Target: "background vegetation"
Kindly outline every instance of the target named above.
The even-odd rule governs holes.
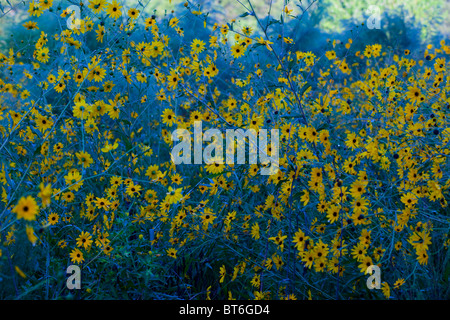
[[[55,1],[39,15],[29,12],[30,1],[0,1],[0,194],[0,298],[5,299],[437,299],[448,299],[450,270],[448,190],[450,186],[448,105],[448,22],[443,18],[450,8],[446,1],[397,1],[375,2],[380,8],[381,30],[366,28],[370,1],[174,1],[121,1],[125,18],[114,19],[106,7],[98,14],[84,1],[81,30],[68,30],[64,10],[79,1]],[[278,128],[282,131],[280,172],[270,177],[261,176],[256,166],[172,165],[170,133],[176,128],[191,128],[196,116],[203,120],[204,128]],[[77,263],[82,269],[82,290],[71,291],[66,288],[66,267]],[[382,269],[382,289],[368,290],[366,268],[375,263]],[[132,7],[139,11],[135,19],[128,11]],[[35,215],[26,216],[29,209],[38,208]],[[26,27],[26,22],[36,22],[35,27]],[[48,4],[36,1],[37,8]],[[368,208],[358,209],[360,201]]]

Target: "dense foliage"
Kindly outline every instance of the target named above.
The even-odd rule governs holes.
[[[399,15],[383,15],[391,27],[372,31],[363,24],[354,24],[343,33],[326,30],[305,5],[298,15],[294,15],[295,3],[284,2],[277,17],[256,11],[251,2],[235,3],[241,13],[236,19],[220,22],[189,0],[172,11],[148,13],[148,4],[138,0],[131,8],[116,0],[91,0],[80,2],[38,0],[27,2],[24,20],[7,27],[14,33],[4,39],[0,60],[0,298],[57,299],[74,296],[85,299],[426,299],[449,298],[448,277],[450,273],[449,234],[450,79],[448,59],[450,45],[443,40],[419,45],[423,28],[408,26]],[[207,128],[280,129],[280,169],[272,176],[260,175],[260,164],[175,164],[171,161],[172,131],[182,128],[192,131],[194,121],[200,121]],[[71,291],[66,288],[66,268],[75,263],[82,271],[82,290]],[[382,283],[380,290],[366,287],[368,266],[380,266]],[[80,9],[80,19],[67,24],[71,15],[67,7],[76,4]]]

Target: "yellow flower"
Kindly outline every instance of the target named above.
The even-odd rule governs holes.
[[[113,119],[118,119],[120,114],[120,110],[118,102],[116,101],[109,100],[110,105],[109,103],[106,107],[106,109],[110,118]]]
[[[136,195],[140,195],[140,190],[143,188],[139,185],[135,185],[133,182],[129,184],[126,189],[126,193],[131,197],[135,197]]]
[[[39,211],[39,208],[37,204],[35,199],[31,196],[27,196],[29,197],[22,197],[12,211],[13,212],[17,214],[17,218],[20,219],[22,218],[26,220],[31,221],[35,220],[37,215]]]
[[[89,0],[89,4],[88,7],[96,14],[98,14],[102,12],[106,7],[106,0]]]
[[[77,246],[79,247],[83,247],[86,249],[87,249],[92,245],[93,239],[92,241],[92,236],[87,232],[85,232],[83,231],[76,240],[77,242]]]
[[[335,205],[331,205],[327,210],[327,217],[329,222],[332,223],[336,222],[339,217],[339,213],[340,209],[339,207]]]
[[[440,72],[444,72],[445,70],[445,58],[437,58],[435,61],[434,67],[435,71],[439,73]]]
[[[242,28],[242,33],[243,33],[247,36],[251,36],[252,32],[253,34],[253,29],[250,27],[246,26]]]
[[[218,74],[219,70],[212,62],[205,70],[203,74],[209,78],[214,77]]]
[[[22,25],[28,30],[39,29],[38,25],[37,27],[37,22],[32,21],[28,21]]]
[[[267,40],[265,40],[261,37],[259,38],[257,38],[259,44],[265,45],[268,50],[271,51],[272,51],[272,49],[270,45],[274,43]]]
[[[211,159],[210,160],[206,166],[206,170],[209,174],[210,173],[214,174],[223,172],[225,165],[223,164],[223,160],[219,157]]]
[[[41,199],[42,205],[44,207],[48,207],[50,204],[52,193],[52,191],[51,184],[47,184],[45,187],[43,183],[42,183],[39,185],[40,191],[38,195]]]
[[[416,251],[417,257],[417,261],[422,265],[426,265],[428,262],[428,253],[425,251],[418,251],[417,253]]]
[[[179,202],[182,198],[182,188],[173,189],[171,186],[169,186],[168,191],[165,198],[165,202],[169,203],[170,204],[175,204]]]
[[[63,199],[67,202],[69,203],[74,201],[75,197],[73,193],[69,191],[70,192],[65,192],[63,195]]]
[[[98,25],[98,29],[95,31],[97,35],[96,40],[101,43],[103,43],[103,39],[105,34],[105,27],[101,25]]]
[[[420,101],[421,94],[420,90],[416,87],[409,86],[408,88],[408,92],[406,94],[407,98],[413,103]]]
[[[306,190],[303,190],[303,194],[300,199],[300,200],[303,204],[303,206],[306,206],[309,202],[310,198],[308,190],[304,189]]]
[[[388,284],[389,283],[384,282],[381,284],[381,288],[382,292],[386,299],[389,299],[390,295],[390,288]]]
[[[166,250],[168,256],[173,258],[175,259],[177,258],[176,253],[177,255],[177,250],[174,248],[170,248]]]
[[[178,185],[180,185],[181,184],[183,180],[180,174],[177,173],[173,175],[172,174],[171,179],[172,183],[174,183]]]
[[[34,230],[32,226],[26,226],[26,233],[29,240],[32,244],[34,246],[38,238],[37,237],[34,233]]]
[[[260,231],[259,224],[256,222],[255,222],[252,227],[251,230],[251,234],[252,238],[255,238],[253,239],[258,240],[260,237]]]
[[[366,256],[361,259],[361,262],[359,266],[360,270],[362,273],[366,273],[368,268],[373,264],[371,257],[367,256]]]
[[[103,249],[103,253],[104,253],[109,256],[111,252],[114,249],[108,244],[106,244]]]
[[[220,276],[220,278],[219,283],[223,283],[224,279],[225,279],[226,271],[225,265],[222,265],[220,268],[219,272]]]
[[[34,0],[30,2],[28,11],[32,17],[33,16],[39,17],[43,12],[43,11],[42,7],[38,4],[36,4]]]
[[[74,79],[76,83],[77,82],[78,86],[83,81],[87,74],[88,69],[84,69],[83,71],[78,70],[74,75]],[[53,75],[52,82],[49,78],[49,82],[52,83],[55,81],[54,77]]]
[[[66,87],[66,86],[63,80],[62,80],[54,87],[55,91],[58,91],[56,92],[61,93]]]
[[[77,248],[76,248],[71,251],[70,256],[72,263],[82,263],[84,260],[83,253]]]
[[[51,213],[48,217],[48,223],[51,225],[56,225],[58,223],[59,219],[59,215],[56,213]]]
[[[306,236],[302,230],[301,229],[297,229],[299,230],[294,234],[293,243],[295,243],[295,249],[296,247],[298,251],[303,252],[305,244],[305,240],[306,242],[309,238],[309,236]]]
[[[67,242],[65,240],[61,240],[58,242],[58,246],[62,249],[66,247],[67,246]]]
[[[82,178],[82,177],[79,171],[75,169],[73,169],[69,171],[69,173],[64,177],[65,179],[66,185],[68,186],[69,190],[73,190],[78,191],[81,186],[83,185]]]
[[[75,154],[78,159],[78,164],[81,165],[86,168],[90,167],[90,165],[94,162],[91,156],[88,152],[82,151],[80,151]]]
[[[90,81],[101,82],[105,76],[107,71],[99,66],[95,66],[89,71],[88,76],[88,80]]]
[[[213,36],[211,35],[209,39],[209,45],[210,47],[215,48],[219,47],[218,40],[219,39],[215,36]]]
[[[108,5],[107,10],[107,14],[111,17],[115,19],[117,19],[122,15],[121,8],[122,8],[116,0],[114,0]]]
[[[52,128],[53,124],[54,123],[52,119],[45,116],[43,116],[39,114],[36,118],[36,123],[38,127],[39,130],[43,133],[47,130],[51,128]]]
[[[89,110],[89,105],[84,101],[86,100],[83,100],[75,102],[75,104],[72,111],[73,112],[73,116],[80,119],[86,119],[89,117],[89,113],[88,108]]]
[[[231,47],[231,53],[234,58],[238,58],[244,55],[245,53],[245,48],[241,45],[238,42]]]
[[[170,75],[168,77],[168,84],[171,89],[176,89],[177,86],[179,81],[180,81],[180,78],[175,70],[171,70]]]
[[[138,16],[140,11],[139,10],[134,8],[130,8],[128,11],[128,16],[132,19],[136,19]]]
[[[15,268],[15,270],[20,277],[25,278],[27,277],[25,273],[16,265]]]
[[[417,252],[427,251],[429,245],[431,245],[431,238],[429,232],[425,230],[420,231],[422,232],[415,232],[409,237],[408,242],[413,246],[416,251]]]
[[[394,284],[394,289],[399,289],[401,285],[402,286],[405,282],[405,279],[401,278],[397,280]]]
[[[42,10],[46,10],[53,6],[53,0],[40,0],[40,6]]]
[[[111,203],[110,201],[104,198],[99,198],[97,197],[95,201],[96,207],[99,209],[103,209],[107,210],[109,207]]]
[[[216,217],[212,211],[208,208],[205,208],[204,211],[203,215],[201,216],[202,218],[202,222],[204,227],[207,228],[209,224],[213,223],[213,222],[216,218]]]
[[[268,240],[270,240],[274,242],[279,247],[282,252],[284,248],[284,241],[287,237],[287,235],[282,236],[282,231],[280,230],[277,236],[273,237],[269,237]]]
[[[179,19],[175,17],[173,17],[169,22],[169,26],[173,28],[179,23]]]
[[[162,54],[164,49],[164,44],[160,41],[154,41],[150,44],[145,46],[144,52],[144,56],[148,58],[149,57],[155,58]],[[144,62],[145,64],[145,59]]]
[[[116,143],[115,141],[114,144],[109,144],[108,140],[103,148],[101,148],[101,151],[105,153],[106,153],[113,150],[117,149],[118,145],[117,141]]]
[[[339,69],[340,69],[342,73],[346,74],[350,74],[351,72],[351,71],[348,66],[348,65],[345,61],[345,60],[341,61],[340,61],[339,65]]]
[[[351,254],[352,252],[352,257],[358,261],[362,261],[362,259],[366,256],[367,250],[367,249],[364,243],[361,242],[352,248]]]
[[[413,207],[417,202],[418,201],[416,196],[412,193],[407,193],[401,197],[401,201],[408,207]]]
[[[153,180],[157,180],[162,174],[162,173],[159,169],[158,165],[153,165],[149,167],[148,168],[145,175],[149,177],[149,179]]]
[[[48,62],[49,58],[49,48],[47,47],[42,47],[36,51],[36,58],[39,62],[46,63]]]
[[[202,52],[204,50],[205,46],[205,42],[201,40],[195,39],[194,39],[191,45],[191,55],[194,54],[198,54]]]
[[[162,114],[162,121],[163,123],[169,125],[167,126],[172,126],[176,121],[175,113],[174,113],[172,109],[165,109]]]
[[[330,60],[332,60],[336,58],[336,54],[335,51],[327,51],[325,54],[326,57]]]
[[[137,72],[136,78],[139,82],[143,83],[147,83],[147,77],[143,72],[139,72],[138,74]]]

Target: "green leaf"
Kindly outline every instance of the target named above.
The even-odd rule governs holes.
[[[311,87],[311,83],[310,85],[307,81],[307,83],[305,83],[302,87],[300,91],[300,95],[299,93],[300,99],[303,96],[306,91],[307,90]]]
[[[254,45],[250,48],[254,49],[258,47],[265,45],[260,43],[254,43],[256,44],[252,44]]]
[[[430,160],[426,160],[420,168],[419,167],[418,173],[421,173],[427,171],[431,168],[432,164],[432,161]]]
[[[287,70],[290,71],[296,64],[297,63],[295,59],[292,59],[287,66]]]
[[[121,139],[124,143],[126,148],[126,152],[127,152],[132,149],[132,145],[130,141],[126,135],[120,131],[118,130],[112,130],[115,132],[119,135],[120,135]]]
[[[129,120],[123,119],[118,120],[127,125],[131,125],[131,122]]]
[[[40,154],[42,146],[42,144],[40,144],[36,149],[33,154],[35,156]]]
[[[443,276],[443,281],[447,284],[449,282],[450,272],[450,263],[448,263]]]
[[[273,18],[270,18],[269,23],[268,21],[267,27],[273,24],[279,23],[280,24],[282,23],[278,20]]]
[[[308,73],[305,71],[300,71],[301,74],[304,80],[306,80],[307,76],[308,78]]]
[[[301,199],[299,198],[303,195],[304,191],[302,190],[297,192],[293,194],[292,195],[292,199]]]
[[[325,129],[329,128],[329,124],[325,122],[323,123],[322,123],[315,129],[319,132]]]
[[[43,280],[32,287],[27,289],[16,298],[18,300],[20,300],[24,298],[30,293],[34,291],[47,284],[50,280],[55,280],[49,277],[48,280],[46,279]]]
[[[450,271],[450,251],[448,251],[445,259],[446,263],[444,262],[446,266],[445,265],[445,270],[443,274],[443,280],[445,284],[447,284],[449,283]]]
[[[238,17],[245,17],[249,15],[251,15],[251,13],[247,12],[246,12],[242,14]]]

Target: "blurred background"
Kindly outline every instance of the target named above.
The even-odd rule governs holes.
[[[411,0],[407,1],[393,0],[298,0],[294,1],[284,0],[259,0],[250,2],[261,20],[267,22],[267,19],[280,19],[281,12],[284,2],[287,2],[291,17],[286,23],[299,50],[320,51],[328,39],[346,39],[351,37],[351,32],[362,23],[367,23],[371,18],[380,20],[379,29],[365,28],[363,35],[367,44],[378,43],[396,48],[413,50],[421,44],[437,44],[440,40],[450,37],[450,1],[444,0]],[[207,20],[209,26],[213,27],[214,23],[223,24],[236,19],[236,23],[251,27],[258,33],[256,20],[251,17],[243,17],[250,7],[248,0],[204,0],[192,1],[188,0],[190,6],[195,8],[204,13],[209,12]],[[6,49],[10,37],[20,38],[26,31],[22,24],[28,17],[29,0],[0,0],[0,49]],[[182,14],[188,14],[183,7],[185,0],[119,0],[125,10],[143,5],[147,14],[162,18],[173,15],[172,10]],[[54,0],[54,7],[59,6],[63,8],[73,4],[79,4],[81,1]],[[58,27],[56,21],[46,20],[46,24],[50,27]],[[194,29],[188,25],[184,33],[188,33]],[[87,5],[89,0],[80,0]],[[274,23],[273,28],[278,27]]]

